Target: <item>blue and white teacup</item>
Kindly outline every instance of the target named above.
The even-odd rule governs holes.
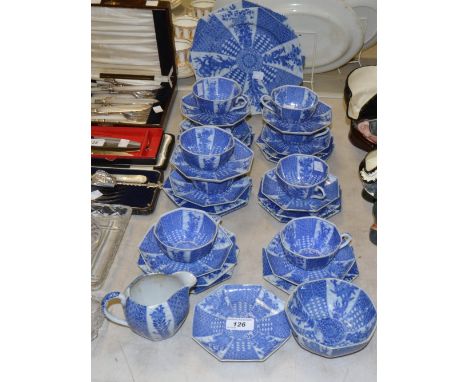
[[[327,220],[322,218],[309,216],[291,220],[283,229],[280,233],[280,237],[286,259],[295,266],[308,271],[325,267],[334,257],[340,250],[349,245],[352,239],[351,235],[347,233],[340,234],[339,230],[334,224]]]
[[[292,197],[303,199],[307,199],[311,198],[318,199],[323,199],[327,197],[325,191],[322,186],[328,177],[328,166],[326,162],[316,156],[301,154],[292,154],[279,160],[275,169],[275,172],[278,183],[285,192]]]
[[[125,292],[121,293],[116,291],[108,293],[101,302],[102,311],[106,318],[117,324],[129,327],[134,333],[153,341],[158,341],[166,339],[174,335],[182,325],[189,311],[189,290],[196,284],[197,280],[193,274],[188,272],[177,272],[170,275],[158,274],[143,274],[138,277],[126,288]],[[108,304],[113,301],[118,301],[123,307],[125,319],[118,318],[108,311]]]
[[[271,96],[267,95],[263,95],[260,100],[263,106],[267,108],[273,112],[284,121],[291,123],[300,123],[312,117],[318,104],[318,96],[310,89],[306,87],[291,85],[284,85],[272,90]]]
[[[209,77],[198,80],[193,86],[193,94],[199,108],[206,113],[219,114],[223,114],[245,108],[249,102],[246,96],[242,95],[242,88],[236,81],[222,77]]]

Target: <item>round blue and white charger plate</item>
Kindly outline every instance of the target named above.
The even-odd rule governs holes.
[[[287,84],[298,85],[302,83],[303,77],[303,59],[300,44],[297,36],[292,29],[264,8],[255,7],[251,8],[233,9],[212,13],[198,21],[190,54],[190,62],[194,70],[197,79],[205,77],[222,76],[233,79],[243,87],[243,92],[250,100],[252,114],[261,113],[260,99],[262,95],[270,94],[274,88]]]
[[[356,260],[355,257],[353,247],[349,245],[339,250],[331,262],[321,269],[307,271],[297,267],[290,263],[287,259],[281,242],[280,235],[276,234],[266,248],[266,254],[273,273],[277,276],[291,283],[298,285],[310,281],[326,278],[336,278],[343,279],[350,269]]]
[[[206,207],[231,203],[237,200],[252,184],[252,179],[248,176],[235,180],[229,188],[229,189],[222,193],[214,194],[208,194],[196,188],[193,183],[184,178],[183,176],[174,169],[169,176],[169,179],[174,195],[189,202],[193,203],[201,207]]]
[[[291,330],[284,309],[284,302],[271,292],[260,285],[230,284],[219,288],[196,305],[194,312],[192,338],[211,354],[221,361],[263,361],[281,347],[290,338]]]

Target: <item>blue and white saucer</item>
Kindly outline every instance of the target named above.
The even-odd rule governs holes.
[[[202,210],[213,215],[222,216],[226,215],[246,206],[249,200],[252,187],[250,187],[234,202],[222,205],[203,207],[197,205],[175,196],[171,187],[169,179],[166,179],[163,185],[163,189],[169,198],[174,203],[179,207],[193,208],[197,209]]]
[[[195,187],[193,183],[186,179],[175,170],[173,170],[169,176],[169,180],[171,185],[171,188],[175,196],[202,207],[206,207],[218,205],[228,204],[236,201],[252,184],[252,179],[248,176],[235,180],[232,184],[229,189],[222,193],[216,194],[207,194]]]
[[[214,288],[212,287],[217,286],[223,282],[231,278],[233,274],[234,270],[235,269],[232,269],[223,275],[212,284],[208,286],[199,286],[201,287],[196,286],[190,290],[190,293],[194,294],[198,294],[204,292],[209,289]]]
[[[227,162],[219,167],[215,170],[202,170],[192,166],[186,162],[182,154],[182,151],[179,145],[175,148],[171,158],[170,163],[178,169],[186,178],[203,181],[222,182],[247,174],[250,170],[253,160],[254,155],[253,151],[237,139],[235,139],[235,147],[232,155]]]
[[[258,195],[258,199],[260,206],[268,212],[272,216],[277,220],[282,223],[286,223],[293,219],[301,217],[313,216],[325,218],[328,218],[340,212],[341,210],[341,195],[331,203],[316,212],[296,211],[290,211],[282,209],[262,194],[261,189],[262,185],[260,184]]]
[[[263,277],[267,282],[268,282],[279,289],[290,295],[297,286],[297,285],[283,279],[279,277],[274,274],[268,261],[267,252],[263,248],[262,250]],[[359,272],[357,262],[354,263],[348,273],[344,276],[343,280],[350,282],[354,280],[359,276]]]
[[[304,270],[293,265],[287,259],[281,242],[280,235],[276,234],[266,248],[267,258],[273,273],[278,277],[282,278],[291,283],[299,285],[305,282],[326,278],[336,278],[343,279],[350,269],[356,260],[355,257],[353,247],[349,245],[339,250],[331,262],[324,267],[320,269],[309,271]]]
[[[262,255],[263,273],[263,277],[266,281],[288,294],[292,293],[292,292],[297,286],[297,285],[289,282],[281,278],[280,278],[273,274],[271,267],[268,261],[267,256],[265,249],[262,249]]]
[[[239,247],[235,244],[231,249],[231,250],[225,262],[220,270],[213,272],[207,274],[202,276],[197,277],[197,282],[196,286],[199,287],[211,286],[213,284],[220,278],[225,274],[234,268],[237,264],[237,256],[239,252]]]
[[[290,338],[291,330],[284,309],[284,302],[270,291],[260,285],[230,284],[217,289],[195,306],[192,329],[192,338],[211,354],[221,361],[262,361],[282,346]]]
[[[279,154],[274,150],[264,141],[260,135],[256,141],[257,146],[261,149],[262,153],[267,160],[273,163],[277,163],[281,159],[285,157],[286,155]],[[314,154],[316,156],[324,160],[326,160],[330,157],[332,153],[334,148],[333,137],[331,137],[329,146],[323,150],[319,152]]]
[[[304,199],[293,197],[286,193],[280,185],[277,180],[275,169],[268,170],[262,178],[261,190],[262,194],[280,207],[281,209],[291,211],[296,211],[317,212],[327,205],[331,203],[340,196],[340,189],[337,178],[333,175],[329,174],[327,179],[322,186],[325,192],[326,197],[323,199],[316,199],[312,198]]]
[[[196,123],[203,125],[214,125],[220,127],[227,127],[235,125],[245,119],[250,113],[250,105],[247,103],[243,108],[229,112],[225,114],[218,114],[208,113],[200,110],[192,93],[190,93],[182,98],[181,103],[181,112],[184,117]]]
[[[315,138],[310,140],[306,143],[295,144],[286,142],[282,139],[281,134],[270,128],[266,125],[264,125],[261,132],[261,137],[262,141],[277,153],[285,156],[299,153],[309,155],[314,155],[324,150],[330,146],[331,135],[330,130],[327,128]]]
[[[165,274],[171,274],[178,271],[187,271],[193,273],[196,277],[204,275],[221,269],[231,249],[234,245],[230,237],[231,233],[226,231],[223,227],[219,226],[218,233],[213,247],[209,254],[197,261],[190,263],[177,262],[169,258],[159,246],[153,232],[153,227],[151,227],[140,244],[139,247],[140,252],[149,269],[153,272],[157,272]]]
[[[262,111],[263,120],[276,130],[282,133],[288,134],[309,135],[315,134],[318,131],[330,125],[332,121],[332,111],[331,107],[322,102],[319,101],[313,116],[309,119],[300,123],[293,123],[284,121],[272,111],[269,109],[264,107]]]

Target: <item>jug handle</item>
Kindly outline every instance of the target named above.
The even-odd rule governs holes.
[[[119,300],[120,303],[124,308],[125,306],[126,299],[124,295],[119,292],[115,291],[114,291],[105,295],[105,296],[102,300],[101,305],[102,311],[105,317],[111,321],[117,324],[125,326],[129,326],[126,320],[125,319],[121,319],[115,316],[108,311],[108,306],[109,302],[115,300]]]

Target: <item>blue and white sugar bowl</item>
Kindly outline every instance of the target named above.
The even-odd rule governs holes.
[[[292,197],[304,199],[314,198],[317,199],[324,199],[326,195],[322,185],[327,180],[328,174],[328,166],[326,162],[316,156],[300,154],[292,154],[279,160],[275,170],[279,185],[283,188],[286,193]]]
[[[209,253],[212,249],[218,233],[218,225],[209,214],[198,209],[184,208],[180,208],[163,214],[154,228],[154,235],[160,247],[170,259],[180,262],[191,263],[201,259]]]
[[[368,295],[359,287],[349,282],[333,278],[329,278],[304,283],[298,286],[291,295],[286,305],[286,314],[292,329],[293,335],[300,346],[309,351],[322,356],[330,358],[347,355],[363,349],[370,341],[376,329],[377,314],[375,306]]]
[[[191,165],[202,170],[214,170],[227,162],[232,155],[235,145],[234,138],[230,132],[219,128],[215,126],[209,126],[207,125],[187,130],[180,135],[180,145],[184,159]]]
[[[350,234],[346,233],[341,234],[336,226],[329,221],[319,217],[309,216],[311,217],[303,217],[291,220],[283,229],[280,233],[281,244],[283,246],[286,259],[292,264],[304,270],[308,271],[325,267],[334,257],[338,251],[342,249],[351,243],[352,238]]]
[[[189,272],[177,272],[170,275],[156,274],[144,274],[139,276],[126,288],[125,292],[110,292],[102,299],[101,306],[103,313],[107,319],[117,324],[129,327],[134,333],[153,341],[158,341],[166,339],[174,335],[182,325],[189,311],[189,291],[197,282],[196,276]],[[118,318],[108,311],[108,304],[113,301],[118,301],[123,307],[125,319]]]

